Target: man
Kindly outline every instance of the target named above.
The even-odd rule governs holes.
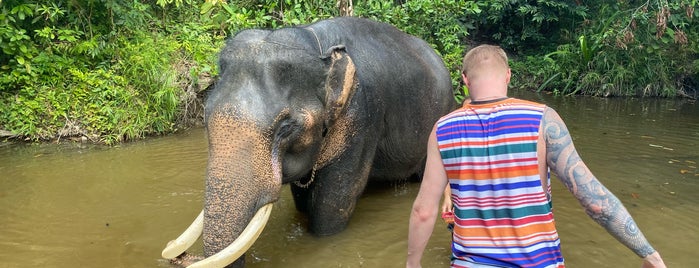
[[[433,229],[441,197],[448,182],[453,203],[455,223],[452,239],[452,267],[565,267],[553,218],[548,174],[550,168],[586,210],[587,214],[619,241],[642,258],[642,267],[665,267],[659,253],[652,248],[620,201],[597,180],[578,155],[565,124],[554,110],[542,104],[506,97],[511,74],[505,52],[497,46],[483,45],[470,50],[463,59],[462,78],[469,89],[471,102],[443,117],[436,123],[429,138],[426,166],[421,187],[414,203],[410,219],[407,267],[420,267],[420,260]]]

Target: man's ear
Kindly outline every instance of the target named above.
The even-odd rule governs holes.
[[[469,84],[467,76],[466,77],[465,73],[461,72],[461,75],[463,83],[468,87]]]
[[[507,69],[506,78],[506,84],[509,84],[511,77],[511,69],[509,68]]]

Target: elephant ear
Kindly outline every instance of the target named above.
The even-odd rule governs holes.
[[[325,127],[332,127],[338,119],[344,113],[349,102],[358,85],[358,81],[356,71],[356,67],[350,57],[347,53],[344,46],[341,45],[332,47],[325,53],[324,58],[329,59],[330,63],[325,85],[326,94],[325,101],[326,106],[325,123]]]

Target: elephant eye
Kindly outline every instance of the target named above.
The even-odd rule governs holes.
[[[291,120],[286,120],[282,122],[281,122],[277,130],[276,137],[278,139],[284,139],[288,138],[292,136],[298,132],[299,124]]]

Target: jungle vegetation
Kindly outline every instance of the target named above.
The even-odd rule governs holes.
[[[277,28],[309,23],[330,17],[350,15],[384,21],[426,40],[441,54],[452,73],[456,99],[464,98],[458,70],[463,52],[473,45],[485,43],[499,44],[510,53],[513,75],[512,88],[548,92],[561,95],[668,97],[696,98],[699,81],[699,22],[694,18],[699,0],[593,1],[565,0],[503,0],[481,1],[451,0],[338,0],[54,0],[0,0],[0,136],[33,141],[80,137],[99,143],[111,144],[166,133],[201,122],[201,99],[217,73],[216,54],[227,37],[247,28]]]

